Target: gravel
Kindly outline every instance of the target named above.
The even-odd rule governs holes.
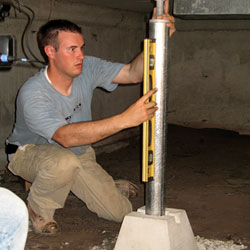
[[[247,249],[247,246],[245,246],[240,242],[236,243],[231,240],[229,241],[223,241],[211,239],[206,239],[202,237],[198,236],[196,236],[195,239],[197,243],[198,249],[199,250],[238,250]],[[105,239],[101,245],[92,247],[90,250],[110,250],[114,249],[115,243],[117,239],[117,235],[116,237],[108,239]]]
[[[195,237],[198,247],[199,250],[236,250],[247,249],[247,246],[245,246],[241,243],[234,243],[232,240],[228,241],[223,241],[210,239],[206,239],[202,237],[198,236]]]

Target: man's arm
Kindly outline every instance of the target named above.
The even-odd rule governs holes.
[[[68,124],[63,126],[56,130],[52,138],[56,142],[65,147],[69,147],[85,145],[93,143],[103,139],[116,133],[124,129],[132,127],[139,125],[143,122],[153,117],[155,112],[158,108],[155,102],[145,102],[158,90],[154,89],[143,96],[122,113],[109,118],[104,119],[96,121],[83,122]]]
[[[112,82],[115,83],[123,84],[134,83],[138,83],[142,81],[143,77],[143,52],[142,52],[130,63],[123,66],[123,67],[121,70],[113,80]]]
[[[125,84],[132,83],[137,83],[142,82],[143,76],[143,53],[141,53],[130,63],[125,65],[118,74],[113,80],[113,83]],[[156,8],[154,8],[152,19],[162,19],[167,20],[170,22],[166,24],[169,29],[169,37],[171,37],[176,30],[174,22],[175,22],[174,17],[169,15],[169,0],[166,0],[164,6],[164,14],[160,15],[161,16],[156,16]]]

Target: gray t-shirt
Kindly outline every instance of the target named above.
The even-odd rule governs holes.
[[[16,120],[12,134],[9,137],[6,142],[17,145],[34,144],[58,144],[51,139],[56,130],[62,126],[72,123],[92,120],[91,111],[91,103],[93,92],[96,87],[101,87],[109,91],[113,91],[118,85],[111,82],[125,64],[113,63],[93,57],[85,56],[82,73],[74,79],[70,96],[64,96],[61,94],[50,84],[45,75],[45,69],[43,69],[32,77],[23,85],[18,94],[16,106]],[[71,147],[70,150],[77,154],[84,153],[85,149],[88,145],[77,147]]]

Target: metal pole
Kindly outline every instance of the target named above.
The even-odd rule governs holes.
[[[149,25],[149,38],[156,40],[155,70],[155,78],[156,88],[158,88],[158,92],[156,94],[156,101],[159,108],[155,115],[155,135],[154,174],[154,178],[146,184],[146,214],[151,215],[160,216],[165,215],[165,176],[166,158],[167,150],[166,152],[167,136],[167,56],[168,34],[168,29],[166,26],[167,20],[155,19],[151,19]]]
[[[162,15],[164,12],[164,4],[165,0],[155,0],[156,2],[156,16]]]

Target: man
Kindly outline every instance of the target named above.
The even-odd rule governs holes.
[[[83,51],[84,41],[80,27],[66,20],[52,20],[41,27],[37,35],[39,48],[48,63],[47,67],[28,80],[20,89],[17,100],[16,121],[13,132],[6,142],[6,151],[10,159],[9,168],[13,173],[32,183],[28,198],[28,208],[33,227],[36,232],[46,235],[51,235],[59,232],[59,227],[53,218],[55,209],[62,208],[70,191],[86,203],[87,207],[101,217],[106,219],[120,222],[126,214],[132,211],[132,205],[128,199],[130,191],[135,192],[133,185],[129,184],[126,197],[123,192],[123,182],[117,183],[107,174],[95,160],[95,154],[90,144],[105,138],[127,128],[136,126],[153,117],[158,108],[155,102],[146,102],[156,91],[155,89],[150,91],[122,113],[109,118],[96,121],[91,120],[91,101],[93,90],[98,86],[112,92],[118,84],[136,83],[142,81],[143,71],[143,58],[142,53],[129,64],[112,63],[93,57],[85,56]],[[174,31],[173,17],[165,14],[157,18],[162,18],[170,20],[170,36]]]

